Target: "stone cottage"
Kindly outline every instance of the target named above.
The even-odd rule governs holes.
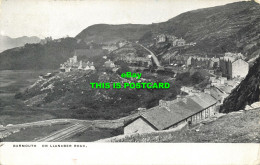
[[[216,105],[218,101],[210,95],[205,93],[201,93],[195,95],[177,99],[172,101],[160,101],[158,106],[154,107],[150,109],[133,120],[125,124],[124,129],[124,134],[139,133],[151,132],[161,130],[173,129],[176,130],[181,128],[188,124],[194,124],[211,116],[216,113]]]

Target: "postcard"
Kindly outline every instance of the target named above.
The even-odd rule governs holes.
[[[243,1],[239,0],[72,0],[1,0],[0,5],[0,164],[6,165],[17,164],[198,164],[259,164],[260,120],[260,73],[260,0]]]

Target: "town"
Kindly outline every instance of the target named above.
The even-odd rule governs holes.
[[[79,1],[39,0],[35,1],[29,0],[0,0],[0,144],[0,165],[19,164],[67,164],[136,164],[198,164],[202,165],[215,164],[259,164],[260,120],[260,0],[202,0],[194,1],[172,0],[105,0],[83,0]]]
[[[102,56],[105,61],[103,67],[108,68],[115,73],[122,66],[114,64],[118,61],[122,61],[128,64],[130,71],[146,71],[151,72],[151,67],[155,65],[155,72],[159,71],[171,71],[173,78],[182,73],[188,72],[191,70],[207,72],[209,83],[204,89],[198,89],[192,86],[182,86],[181,90],[181,94],[177,96],[177,99],[169,101],[161,100],[159,101],[159,105],[148,109],[140,108],[140,115],[133,120],[132,120],[124,124],[124,134],[151,132],[161,130],[178,130],[187,125],[193,125],[211,117],[219,113],[220,106],[222,105],[224,100],[231,92],[246,76],[249,70],[249,63],[245,60],[245,56],[240,53],[225,52],[222,56],[214,57],[210,57],[198,55],[182,55],[179,53],[173,52],[172,54],[167,53],[161,57],[167,57],[168,63],[160,62],[155,54],[148,48],[149,46],[144,46],[137,42],[133,43],[125,40],[112,44],[103,46],[102,49],[107,50],[109,54],[119,52],[130,44],[135,44],[143,48],[149,52],[141,57],[131,53],[112,59],[107,56]],[[60,71],[63,72],[95,70],[96,69],[93,62],[85,61],[87,62],[78,61],[77,56],[77,51],[76,49],[74,56],[60,66]],[[178,38],[172,35],[160,34],[154,39],[154,44],[161,44],[166,42],[171,43],[172,48],[183,48],[196,45],[195,42],[188,43],[182,38]]]

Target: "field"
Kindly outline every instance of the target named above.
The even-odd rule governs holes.
[[[34,126],[26,128],[21,129],[19,132],[14,133],[7,137],[3,139],[3,141],[8,142],[21,142],[32,141],[36,139],[37,138],[39,138],[47,136],[52,133],[59,130],[69,126],[68,122],[63,124],[58,124],[46,126]]]
[[[5,70],[0,72],[0,125],[15,124],[30,122],[49,119],[55,118],[54,116],[49,113],[48,113],[41,111],[37,111],[31,108],[26,106],[22,101],[14,98],[16,92],[17,93],[23,90],[30,85],[31,85],[37,80],[39,75],[41,74],[45,74],[51,70],[34,71],[24,70],[15,71],[15,70]]]
[[[65,141],[74,142],[90,142],[105,138],[107,138],[119,135],[119,134],[123,132],[121,132],[114,129],[105,129],[95,128],[91,128],[87,130],[87,131],[79,133]]]

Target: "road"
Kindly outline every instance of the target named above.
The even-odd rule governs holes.
[[[144,46],[140,44],[139,45],[149,52],[153,59],[157,67],[160,68],[162,67],[160,64],[159,60],[157,58],[154,53]]]

